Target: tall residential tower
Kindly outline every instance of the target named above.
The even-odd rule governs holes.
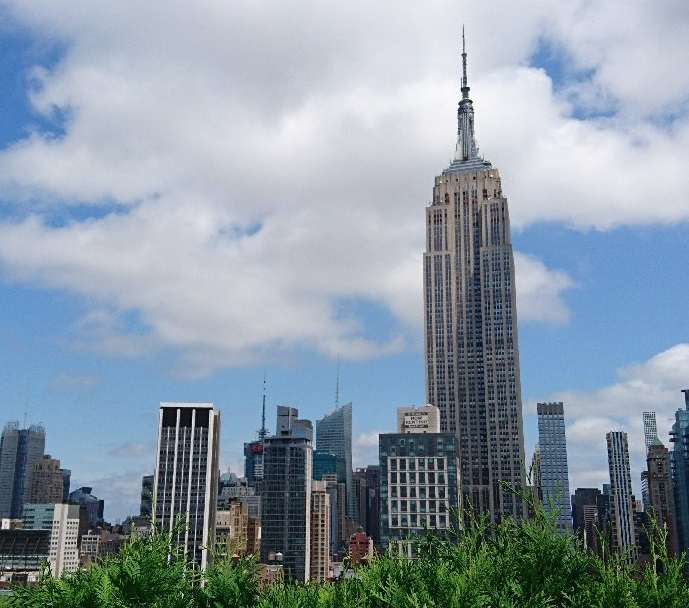
[[[461,90],[458,112],[458,132],[454,160],[435,180],[432,201],[426,211],[426,252],[424,256],[424,282],[426,381],[426,400],[440,409],[442,431],[457,435],[461,470],[460,477],[464,506],[489,515],[492,521],[501,521],[505,516],[525,517],[525,502],[502,485],[523,487],[524,483],[524,451],[513,253],[510,237],[510,224],[507,200],[503,194],[498,170],[479,156],[474,134],[474,113],[467,80],[466,52],[463,47]]]
[[[612,549],[632,563],[636,556],[634,514],[628,443],[627,433],[620,431],[611,431],[606,434],[610,480],[610,505],[612,529]]]

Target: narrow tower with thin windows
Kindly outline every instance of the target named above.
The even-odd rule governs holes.
[[[432,201],[426,210],[426,251],[424,255],[425,368],[427,401],[440,409],[441,431],[454,433],[458,439],[463,507],[498,522],[509,516],[520,519],[526,515],[524,502],[509,489],[524,486],[524,452],[514,266],[508,206],[497,169],[479,155],[474,132],[474,111],[467,79],[467,56],[463,38],[462,69],[456,150],[451,165],[435,178]]]

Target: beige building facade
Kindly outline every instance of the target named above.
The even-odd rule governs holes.
[[[310,581],[324,582],[328,576],[330,565],[330,499],[325,481],[313,481],[311,495],[311,504],[310,565]]]
[[[440,432],[456,434],[458,440],[462,501],[463,505],[478,514],[487,514],[494,523],[510,516],[520,519],[526,515],[525,503],[504,486],[524,487],[524,451],[514,261],[511,241],[509,211],[498,170],[478,154],[474,134],[474,115],[466,74],[466,53],[463,53],[463,75],[458,114],[458,133],[455,157],[448,168],[435,178],[431,202],[426,210],[426,251],[424,255],[424,306],[425,312],[426,400],[440,409]]]

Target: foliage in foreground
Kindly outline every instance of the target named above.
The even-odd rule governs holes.
[[[278,607],[351,608],[355,607],[532,608],[558,607],[643,608],[686,608],[689,604],[689,589],[681,561],[667,557],[660,542],[654,560],[641,574],[628,569],[622,561],[611,558],[607,563],[583,551],[573,538],[556,533],[551,520],[540,511],[534,520],[521,523],[507,522],[490,531],[483,522],[475,522],[454,544],[444,543],[435,538],[417,541],[418,558],[414,563],[387,553],[358,571],[355,577],[333,584],[278,584],[260,591],[256,579],[257,566],[248,559],[234,564],[220,556],[205,574],[205,585],[199,585],[201,574],[189,567],[179,551],[169,559],[170,535],[155,531],[144,539],[135,539],[116,557],[102,564],[55,579],[46,574],[35,589],[16,588],[8,606],[27,608],[158,608],[257,608]]]

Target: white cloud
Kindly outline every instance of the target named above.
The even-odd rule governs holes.
[[[676,411],[684,408],[684,397],[679,390],[688,387],[689,353],[689,344],[680,343],[642,362],[618,369],[618,381],[591,392],[565,391],[552,394],[537,401],[563,401],[565,409],[571,488],[589,486],[599,486],[603,483],[609,483],[605,435],[608,431],[619,430],[627,432],[628,436],[633,483],[640,497],[640,472],[645,469],[645,450],[642,419],[643,412],[648,411],[656,412],[659,439],[669,448],[668,434]],[[535,413],[535,401],[525,404],[525,412]]]
[[[297,20],[294,5],[266,8],[250,3],[124,3],[96,9],[84,0],[57,0],[46,3],[6,3],[16,21],[65,49],[57,64],[33,69],[31,102],[44,117],[65,115],[64,133],[38,130],[0,152],[0,197],[11,200],[13,219],[0,220],[0,268],[4,278],[80,294],[88,309],[73,329],[76,344],[109,353],[143,355],[169,345],[183,353],[178,367],[188,375],[201,375],[221,366],[289,356],[301,349],[356,359],[401,351],[420,336],[423,215],[433,180],[453,149],[454,107],[458,93],[458,23],[467,22],[470,74],[480,148],[501,170],[515,227],[548,220],[583,228],[607,229],[624,224],[668,223],[688,220],[689,126],[683,103],[689,98],[689,77],[676,75],[689,47],[683,36],[688,15],[670,0],[646,10],[616,10],[583,2],[556,8],[536,1],[490,8],[442,2],[400,10],[396,4],[352,2],[325,9],[321,2],[300,2]],[[517,255],[520,320],[565,323],[571,314],[563,297],[575,280],[527,254]],[[591,70],[589,80],[556,87],[543,71],[527,67],[529,56],[543,38],[567,51],[577,71]],[[391,312],[394,320],[383,334],[371,332],[365,314],[349,311],[342,301],[373,305]],[[582,103],[600,106],[602,96],[617,114],[606,118],[578,119]],[[674,115],[661,114],[672,103]]]
[[[369,465],[378,463],[379,459],[379,433],[392,432],[391,429],[386,431],[371,431],[362,433],[354,438],[352,449],[353,468],[363,468]]]
[[[515,253],[515,264],[517,292],[517,308],[520,321],[524,322],[535,321],[559,324],[565,323],[570,320],[571,312],[563,298],[563,292],[575,286],[573,279],[562,270],[549,270],[542,262],[533,256],[527,254]]]

